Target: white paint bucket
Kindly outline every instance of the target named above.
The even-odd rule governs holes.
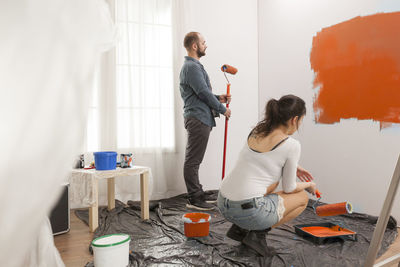
[[[102,236],[93,240],[91,244],[93,249],[94,257],[94,267],[126,267],[129,263],[129,244],[131,239],[129,235],[125,234],[112,234],[108,235]]]

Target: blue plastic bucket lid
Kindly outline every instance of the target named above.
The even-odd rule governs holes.
[[[92,153],[96,156],[113,156],[117,155],[117,152],[111,151],[104,151],[100,152],[94,152]]]

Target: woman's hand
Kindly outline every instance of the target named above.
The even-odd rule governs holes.
[[[308,186],[305,190],[310,193],[310,194],[315,195],[316,189],[317,191],[316,184],[313,182],[309,182],[308,185],[309,183],[309,188]]]
[[[298,165],[296,174],[299,179],[303,182],[309,182],[313,180],[314,180],[314,179],[311,174],[311,173],[304,169],[299,165]]]

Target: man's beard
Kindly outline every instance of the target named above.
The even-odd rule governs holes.
[[[203,51],[199,50],[201,49],[199,48],[198,47],[196,52],[198,57],[201,58],[201,57],[206,55],[205,50]]]

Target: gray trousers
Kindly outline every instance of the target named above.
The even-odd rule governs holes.
[[[185,128],[187,131],[187,142],[185,154],[184,169],[184,177],[188,193],[188,198],[197,198],[202,196],[204,192],[200,183],[199,178],[199,168],[204,156],[208,142],[209,136],[212,128],[206,125],[197,119],[195,118],[185,118]]]

